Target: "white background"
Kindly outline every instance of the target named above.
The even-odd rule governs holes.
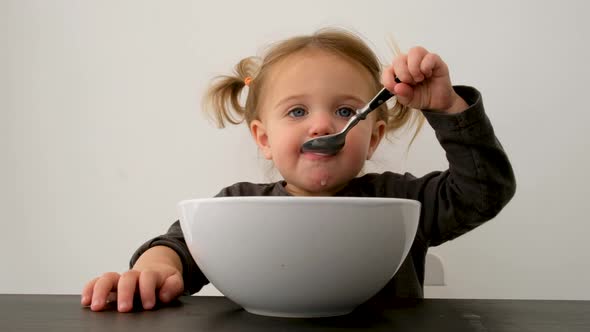
[[[472,232],[432,250],[444,260],[448,286],[427,292],[431,296],[487,298],[590,299],[589,189],[588,124],[590,120],[588,103],[590,7],[586,1],[319,1],[315,0],[297,1],[12,1],[0,0],[0,293],[79,293],[86,280],[107,271],[125,271],[130,255],[142,242],[165,231],[176,218],[176,203],[182,199],[213,196],[223,187],[238,181],[268,181],[269,173],[244,125],[219,131],[201,112],[200,99],[208,81],[215,75],[227,73],[243,57],[255,54],[270,42],[335,24],[355,30],[368,40],[385,62],[391,59],[387,38],[392,35],[404,51],[418,44],[440,54],[449,65],[454,83],[473,85],[483,93],[485,106],[499,137],[512,160],[518,183],[516,196],[497,218]],[[367,170],[409,171],[417,175],[448,167],[443,153],[428,126],[405,155],[406,138],[382,145]]]

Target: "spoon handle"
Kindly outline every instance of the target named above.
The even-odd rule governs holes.
[[[390,91],[385,88],[383,88],[369,103],[369,109],[373,110],[377,108],[390,99],[393,95]]]
[[[360,120],[364,120],[368,114],[383,104],[393,96],[393,93],[392,93],[388,90],[386,88],[382,88],[382,90],[358,113],[357,114],[357,118]]]
[[[364,120],[369,113],[377,108],[391,98],[394,94],[385,88],[382,88],[382,90],[362,109],[357,113],[359,120]],[[395,77],[395,83],[401,83],[398,77]]]

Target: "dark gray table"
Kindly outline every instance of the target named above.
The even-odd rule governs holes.
[[[350,315],[332,318],[301,319],[264,317],[248,313],[224,297],[182,297],[173,305],[148,312],[118,313],[113,309],[103,312],[93,312],[79,305],[80,297],[73,295],[0,295],[0,332],[23,331],[144,331],[310,331],[348,331],[357,330],[380,331],[451,331],[455,332],[470,331],[478,332],[491,331],[532,331],[536,332],[553,331],[590,331],[590,301],[541,301],[519,300],[464,300],[430,299],[392,304],[371,303],[361,306]]]

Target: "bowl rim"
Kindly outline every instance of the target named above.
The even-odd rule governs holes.
[[[308,202],[315,203],[333,203],[352,204],[365,203],[369,202],[371,205],[375,205],[387,203],[403,203],[413,205],[417,207],[421,207],[421,202],[417,200],[405,198],[379,197],[361,197],[339,196],[225,196],[221,197],[217,197],[197,198],[181,200],[177,204],[179,207],[196,203],[225,202],[239,202],[246,203],[275,202],[279,203],[290,202],[295,202],[304,203]]]

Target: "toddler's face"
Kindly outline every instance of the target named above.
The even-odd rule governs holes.
[[[374,96],[374,87],[369,73],[359,65],[342,57],[324,51],[314,50],[307,50],[291,56],[274,65],[264,84],[260,104],[260,120],[253,121],[250,126],[251,131],[265,158],[272,160],[275,166],[287,182],[286,190],[295,195],[331,195],[338,191],[360,172],[366,159],[370,158],[382,138],[384,131],[384,121],[376,121],[374,112],[365,120],[361,121],[348,133],[345,146],[338,154],[331,156],[301,152],[301,145],[310,138],[339,132],[357,109],[361,107]]]

